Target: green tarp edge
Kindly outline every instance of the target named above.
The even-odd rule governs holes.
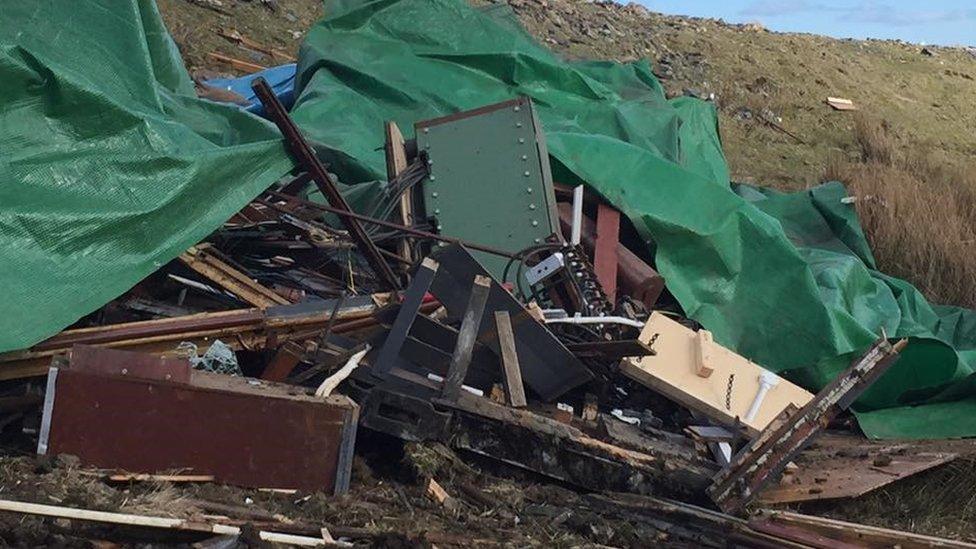
[[[25,348],[57,332],[131,288],[137,282],[210,233],[291,167],[275,127],[234,107],[196,99],[190,78],[152,0],[75,0],[67,10],[64,1],[38,0],[29,2],[4,2],[0,27],[0,278],[3,282],[3,304],[0,317],[0,352]]]
[[[295,119],[320,143],[336,169],[349,182],[381,177],[385,166],[376,138],[384,120],[394,120],[407,131],[417,121],[526,95],[533,98],[543,124],[556,176],[567,183],[583,181],[622,210],[654,250],[658,269],[687,313],[712,331],[717,341],[816,390],[838,372],[884,328],[891,337],[913,337],[901,361],[855,405],[862,428],[872,437],[976,436],[976,420],[959,413],[973,396],[971,353],[975,337],[971,310],[932,307],[909,285],[874,272],[874,262],[851,206],[842,203],[843,186],[832,183],[804,193],[784,194],[744,187],[730,188],[713,106],[690,98],[667,100],[647,63],[566,62],[534,42],[503,9],[477,10],[461,0],[340,0],[325,3],[329,17],[310,30],[300,57]]]

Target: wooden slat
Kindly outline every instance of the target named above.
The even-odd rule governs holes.
[[[385,134],[386,138],[385,147],[388,181],[392,181],[407,168],[407,156],[405,148],[405,141],[401,131],[394,121],[388,121],[385,125]],[[401,223],[406,226],[413,226],[413,210],[412,191],[408,190],[401,196],[399,208]],[[398,245],[398,254],[407,261],[403,267],[408,268],[413,262],[408,239],[401,239]]]
[[[449,369],[443,385],[442,398],[451,401],[456,401],[459,395],[471,361],[472,352],[477,339],[481,322],[492,281],[490,277],[482,275],[475,275],[467,307],[463,317],[461,326]]]
[[[601,203],[598,207],[596,233],[594,251],[594,268],[595,274],[611,304],[616,303],[620,215],[620,211]]]
[[[523,407],[527,405],[515,341],[510,315],[507,311],[495,311],[494,315],[498,334],[503,368],[505,393],[509,404],[514,407]]]

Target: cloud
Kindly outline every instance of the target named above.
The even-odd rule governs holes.
[[[887,3],[882,3],[871,1],[866,1],[848,9],[842,10],[841,18],[859,22],[895,26],[911,26],[960,21],[972,20],[976,19],[976,10],[970,9],[935,10],[921,11],[903,11]]]
[[[809,0],[757,0],[740,11],[741,16],[768,17],[781,17],[816,11],[836,14],[836,20],[892,26],[912,26],[960,21],[976,20],[976,9],[922,10],[902,10],[889,3],[870,0],[826,4]]]
[[[767,16],[772,17],[790,15],[811,11],[817,9],[818,5],[806,0],[759,0],[739,11],[740,15],[749,16]]]

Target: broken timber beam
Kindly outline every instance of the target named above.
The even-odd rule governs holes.
[[[731,463],[717,475],[708,491],[714,502],[725,511],[731,513],[741,512],[770,483],[779,478],[787,464],[813,440],[826,426],[834,418],[876,381],[895,361],[899,352],[908,342],[903,339],[893,344],[882,338],[840,375],[800,409],[777,424],[773,422],[752,442],[741,450],[733,459]]]
[[[705,502],[705,491],[712,473],[718,469],[713,463],[698,457],[694,449],[681,450],[664,443],[652,452],[640,452],[627,449],[590,437],[578,429],[555,420],[526,410],[507,407],[462,391],[455,403],[437,399],[436,404],[450,408],[454,412],[453,427],[448,444],[456,449],[472,452],[591,490],[656,494],[695,501]]]
[[[527,405],[516,346],[516,342],[512,327],[509,311],[494,311],[494,315],[499,341],[503,371],[503,378],[506,398],[509,405],[516,408],[523,407]]]
[[[239,536],[242,532],[240,527],[221,524],[215,524],[176,518],[150,516],[81,509],[7,500],[0,500],[0,511],[51,517],[64,519],[182,531],[213,533],[213,534]],[[315,538],[304,536],[265,531],[259,531],[258,535],[261,540],[271,543],[280,543],[298,546],[326,546],[339,547],[338,543],[328,541],[321,537]]]
[[[269,339],[279,343],[313,337],[325,327],[332,317],[330,302],[318,304],[300,304],[277,306],[267,309],[252,308],[134,322],[64,331],[28,349],[0,354],[0,380],[25,378],[45,375],[53,357],[66,354],[74,345],[90,345],[140,351],[162,356],[175,355],[180,342],[189,341],[198,345],[198,350],[202,352],[216,339],[220,339],[236,350],[266,348]],[[334,331],[339,333],[375,325],[372,314],[378,307],[371,296],[364,296],[349,302],[337,314],[338,323]]]
[[[475,275],[472,286],[467,307],[464,314],[448,372],[443,384],[442,397],[448,400],[456,400],[461,391],[461,387],[466,376],[471,361],[473,349],[477,339],[492,281],[489,276]]]
[[[290,301],[258,283],[237,269],[223,261],[210,252],[211,246],[207,244],[201,244],[196,246],[192,246],[185,252],[179,256],[180,261],[191,269],[254,307],[263,308],[291,303]]]
[[[265,111],[278,127],[284,137],[288,149],[292,156],[312,177],[318,188],[332,206],[345,212],[352,212],[351,208],[308,142],[304,138],[298,128],[274,93],[267,81],[259,77],[254,81],[252,88],[264,107]],[[379,279],[388,289],[399,290],[402,285],[376,245],[370,238],[358,220],[344,215],[341,220],[364,257]]]
[[[407,167],[407,155],[404,138],[401,131],[395,122],[387,121],[384,126],[385,132],[385,150],[388,181],[393,182]],[[411,226],[413,222],[413,202],[411,189],[407,189],[400,198],[399,210],[401,223],[406,226]],[[401,239],[398,245],[398,252],[408,265],[413,263],[409,239]]]

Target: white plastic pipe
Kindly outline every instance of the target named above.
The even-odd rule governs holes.
[[[745,416],[744,421],[748,422],[754,420],[769,390],[777,385],[780,381],[780,377],[769,371],[763,371],[760,375],[759,381],[760,385],[756,395]]]
[[[350,357],[345,365],[331,376],[325,379],[316,390],[315,396],[322,398],[328,397],[335,388],[350,375],[359,366],[362,359],[370,349],[368,344],[366,348],[356,353]]]
[[[582,211],[583,213],[583,186],[581,185],[574,188],[573,194],[571,234],[570,244],[577,247],[581,241]]]
[[[545,319],[545,323],[550,324],[560,323],[573,324],[619,324],[639,328],[643,328],[644,324],[638,321],[619,316],[582,317],[578,315],[573,317]]]

